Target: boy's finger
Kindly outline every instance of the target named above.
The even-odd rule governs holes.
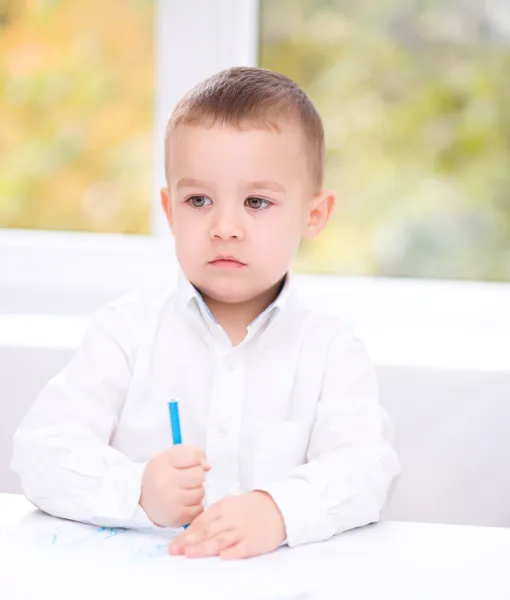
[[[199,544],[191,545],[186,546],[184,552],[189,558],[199,558],[211,556],[215,556],[238,543],[239,539],[237,533],[232,530],[220,534]]]
[[[193,523],[197,518],[203,514],[203,509],[202,505],[197,505],[199,506],[189,507],[184,512],[186,524],[193,524]]]
[[[190,518],[188,522],[188,528],[177,537],[176,540],[177,541],[184,544],[190,534],[200,529],[204,521],[207,520],[207,514],[200,505],[198,513],[192,519]],[[192,508],[187,510],[193,510]]]
[[[180,445],[178,446],[174,446],[170,451],[169,457],[171,465],[175,468],[184,469],[201,465],[203,460],[205,460],[205,455],[203,450],[193,446]]]
[[[203,486],[197,486],[197,487],[189,489],[184,490],[182,499],[184,506],[192,506],[201,505],[204,499],[205,495],[205,491]]]
[[[188,522],[190,526],[175,539],[175,547],[180,547],[186,545],[188,542],[189,536],[195,537],[196,536],[202,540],[203,532],[207,530],[211,522],[217,519],[219,517],[214,515],[210,516],[209,511],[203,511],[201,505],[198,509],[198,513],[193,518],[190,514]]]
[[[185,469],[180,469],[178,472],[178,484],[181,489],[187,490],[191,490],[202,486],[205,478],[204,471],[200,466],[196,466]]]
[[[168,549],[170,554],[173,555],[179,555],[184,553],[184,547],[185,547],[181,540],[180,541],[181,536],[179,536],[171,542],[170,543]]]
[[[169,550],[171,554],[182,554],[184,550],[188,536],[198,529],[200,528],[201,521],[204,517],[205,513],[201,512],[190,524],[188,528],[183,532],[178,535],[169,545]]]
[[[188,532],[186,537],[183,541],[186,546],[190,545],[199,544],[209,539],[215,538],[217,536],[233,530],[230,524],[224,519],[217,519],[212,521],[206,522],[199,525]]]
[[[224,549],[219,552],[220,558],[226,560],[231,560],[247,558],[253,555],[248,552],[248,546],[247,541],[243,540]]]

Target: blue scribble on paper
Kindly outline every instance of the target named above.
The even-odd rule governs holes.
[[[159,558],[168,555],[168,544],[160,544],[154,546],[150,548],[139,548],[135,555],[137,557],[150,559],[155,558]]]
[[[98,543],[107,542],[104,547],[110,555],[136,562],[150,560],[168,556],[168,540],[164,540],[160,537],[144,531],[132,531],[125,528],[99,527],[83,524],[71,526],[66,522],[65,524],[59,523],[49,531],[35,535],[32,539],[36,544],[45,548],[51,547],[58,551],[60,549],[74,549],[87,552],[94,551],[96,547],[99,551]],[[128,531],[132,535],[127,535]]]
[[[107,535],[102,539],[109,539],[116,536],[120,533],[127,531],[125,528],[115,528],[101,527],[101,528],[97,530],[96,535],[100,534],[107,531]]]
[[[82,545],[99,537],[103,540],[108,540],[117,536],[127,530],[123,529],[106,528],[104,527],[90,531],[85,532],[77,537],[75,536],[71,536],[64,531],[57,530],[51,533],[45,534],[39,537],[38,541],[43,543],[47,540],[51,545],[61,547],[67,547],[71,546]]]

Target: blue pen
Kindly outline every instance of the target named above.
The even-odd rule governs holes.
[[[169,413],[173,444],[175,445],[182,444],[182,440],[180,422],[178,401],[173,400],[168,402]],[[189,525],[184,525],[185,530]]]

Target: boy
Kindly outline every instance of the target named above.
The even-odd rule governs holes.
[[[309,98],[297,85],[282,75],[261,69],[240,67],[221,72],[195,87],[177,106],[168,125],[166,141],[166,188],[161,192],[162,204],[175,239],[177,257],[183,273],[175,294],[160,289],[134,293],[99,311],[72,363],[44,389],[15,436],[12,468],[19,473],[25,494],[35,505],[54,515],[104,526],[163,528],[171,532],[190,523],[170,544],[170,553],[196,557],[217,555],[231,559],[268,553],[284,543],[293,545],[326,539],[345,530],[377,521],[390,484],[400,467],[389,441],[390,425],[379,405],[373,371],[362,344],[342,322],[302,308],[295,296],[289,270],[302,238],[313,239],[325,227],[334,206],[334,192],[323,190],[324,138],[321,120]],[[169,399],[179,400],[184,445],[172,447],[166,406]]]

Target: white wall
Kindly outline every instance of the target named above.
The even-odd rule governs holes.
[[[396,445],[404,470],[385,514],[387,518],[406,520],[510,526],[510,371],[446,369],[378,364],[377,368],[379,377],[382,403],[391,415],[396,428]],[[12,434],[43,384],[71,358],[74,349],[65,346],[65,340],[56,338],[52,349],[40,344],[28,345],[0,343],[0,491],[20,491],[16,476],[8,471]]]
[[[72,357],[72,350],[0,346],[0,492],[20,492],[18,477],[8,469],[12,448],[12,438],[17,427],[28,410],[38,392],[50,378],[54,374]]]

